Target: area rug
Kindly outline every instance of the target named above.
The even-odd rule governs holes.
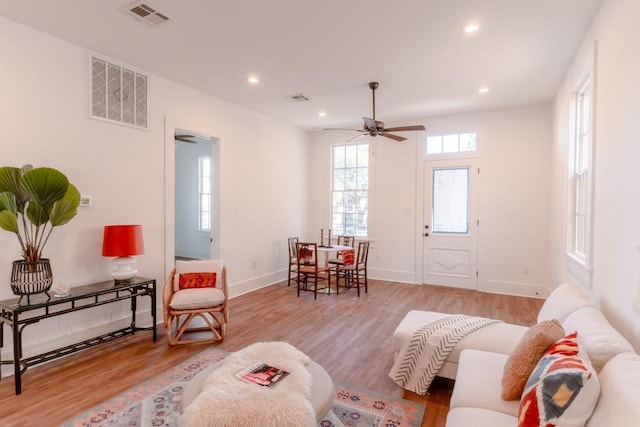
[[[62,424],[63,427],[118,427],[179,426],[179,404],[184,385],[194,376],[207,366],[224,358],[229,353],[213,348],[209,348],[166,371],[90,409],[79,414]],[[374,392],[336,384],[336,395],[330,412],[317,426],[322,427],[381,427],[420,426],[424,414],[425,406],[419,403],[382,395]]]

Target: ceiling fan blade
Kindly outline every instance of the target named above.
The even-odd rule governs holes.
[[[361,129],[343,128],[323,128],[323,130],[343,130],[350,131],[365,132],[365,131]]]
[[[421,125],[414,125],[412,126],[403,126],[397,127],[385,128],[384,131],[388,132],[409,131],[417,131],[426,130],[425,126]]]
[[[197,141],[189,139],[194,137],[190,135],[175,135],[174,139],[177,141],[181,141],[182,142],[196,144],[197,142]]]
[[[408,138],[406,138],[388,133],[386,132],[379,132],[379,135],[392,139],[399,142],[405,141]]]
[[[361,134],[351,138],[347,139],[347,142],[351,142],[360,140],[364,140],[368,138],[368,137],[369,136],[363,133]],[[363,132],[365,131],[361,131],[359,132]],[[367,138],[365,138],[366,136]]]

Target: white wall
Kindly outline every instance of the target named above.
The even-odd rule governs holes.
[[[545,296],[548,292],[550,273],[548,265],[549,237],[550,153],[552,133],[552,105],[541,105],[502,110],[414,120],[411,124],[422,123],[428,128],[426,132],[407,133],[408,140],[400,144],[381,137],[375,138],[375,192],[371,206],[371,238],[375,241],[369,260],[371,277],[414,283],[422,283],[423,181],[423,157],[425,136],[452,133],[477,132],[480,159],[479,210],[480,227],[479,254],[479,290],[533,296]],[[312,134],[311,157],[311,216],[309,235],[314,237],[329,224],[330,144],[343,142],[354,135],[348,132],[323,131]]]
[[[640,314],[633,311],[631,304],[640,290],[640,171],[638,167],[640,124],[638,113],[640,109],[640,59],[636,42],[640,39],[640,28],[637,24],[640,17],[640,3],[636,0],[608,0],[604,4],[569,73],[556,99],[555,116],[556,121],[553,154],[553,187],[557,189],[553,196],[553,231],[555,235],[551,255],[554,265],[554,281],[556,285],[569,278],[564,252],[564,237],[566,233],[566,205],[563,201],[567,192],[566,173],[566,161],[568,154],[569,109],[571,92],[576,77],[596,40],[597,46],[595,101],[595,162],[593,288],[593,292],[608,319],[633,343],[636,349],[640,349]]]
[[[2,165],[48,165],[62,170],[81,191],[93,195],[93,207],[81,208],[75,219],[54,232],[43,254],[52,259],[54,282],[75,286],[108,279],[109,261],[101,256],[102,231],[105,224],[142,223],[145,242],[145,254],[137,257],[140,274],[157,279],[161,289],[172,260],[173,236],[173,182],[174,178],[173,133],[164,132],[169,128],[187,129],[220,138],[221,255],[228,267],[232,296],[284,278],[287,266],[286,237],[306,231],[308,196],[307,191],[308,137],[306,133],[276,120],[220,100],[152,75],[150,81],[149,132],[88,118],[88,62],[86,49],[0,18],[0,80],[3,89],[0,101]],[[119,322],[127,322],[128,308],[125,303],[51,319],[25,329],[26,354],[38,343],[49,348],[66,340],[78,340],[92,327],[106,328]],[[0,300],[13,297],[8,282],[12,260],[20,258],[19,247],[15,236],[0,229],[0,277],[5,277],[5,286],[0,286]],[[11,347],[4,345],[3,354]],[[5,344],[12,338],[5,335]]]

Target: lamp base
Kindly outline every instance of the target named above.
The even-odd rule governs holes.
[[[111,272],[111,276],[114,278],[116,286],[128,285],[132,283],[134,279],[138,272],[136,265],[136,259],[130,256],[125,257],[118,257],[113,260],[112,263],[113,270]]]
[[[114,279],[114,285],[115,287],[122,286],[127,286],[133,284],[135,277],[131,277],[133,278],[123,279]]]

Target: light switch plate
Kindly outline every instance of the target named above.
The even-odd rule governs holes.
[[[82,194],[80,198],[80,205],[78,206],[85,207],[91,207],[92,205],[92,195],[88,194]]]

